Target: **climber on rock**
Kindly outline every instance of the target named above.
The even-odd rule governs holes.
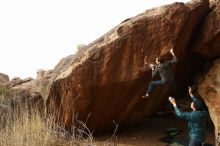
[[[171,69],[171,65],[177,62],[177,58],[174,53],[173,51],[173,47],[172,49],[171,47],[170,52],[172,54],[173,58],[172,60],[166,61],[161,57],[157,57],[156,60],[156,65],[150,64],[150,68],[152,69],[152,77],[154,77],[158,72],[162,80],[151,81],[148,86],[146,94],[143,96],[142,97],[144,98],[149,96],[149,95],[152,91],[154,87],[154,86],[167,84],[172,86],[172,96],[174,96],[176,91],[176,86],[174,78],[174,76]]]
[[[189,88],[189,94],[192,100],[191,105],[191,109],[194,111],[188,112],[182,112],[178,107],[174,98],[173,97],[169,97],[169,100],[170,102],[173,106],[175,110],[177,117],[184,119],[186,119],[188,122],[189,137],[190,139],[189,146],[202,146],[202,142],[203,144],[205,141],[207,118],[208,120],[208,112],[205,104],[199,99],[192,94],[192,91],[190,87]]]

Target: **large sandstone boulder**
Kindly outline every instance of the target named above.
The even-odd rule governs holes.
[[[206,70],[200,78],[197,84],[198,84],[198,91],[201,96],[204,100],[207,106],[208,106],[209,112],[215,127],[215,132],[216,138],[219,134],[220,136],[220,59],[216,59],[212,64],[210,68]]]
[[[168,87],[156,88],[149,99],[142,99],[141,97],[145,92],[146,86],[151,79],[151,71],[148,67],[142,74],[141,70],[145,59],[148,63],[154,63],[156,56],[165,56],[169,57],[169,49],[174,45],[174,51],[179,59],[178,68],[174,69],[174,73],[185,71],[184,75],[175,74],[179,84],[185,82],[190,74],[190,69],[197,67],[198,60],[191,64],[184,62],[186,57],[194,58],[193,55],[189,56],[187,46],[198,24],[205,15],[209,9],[209,4],[208,0],[196,0],[186,4],[182,3],[177,3],[149,10],[137,16],[124,21],[103,36],[87,46],[81,51],[74,56],[69,56],[61,61],[54,70],[51,81],[49,85],[49,89],[47,103],[48,113],[55,113],[57,122],[64,123],[67,128],[71,127],[73,118],[76,117],[83,121],[87,120],[87,126],[96,132],[108,130],[114,127],[113,121],[117,123],[121,126],[126,126],[134,123],[152,114],[160,108],[167,99],[169,92]]]

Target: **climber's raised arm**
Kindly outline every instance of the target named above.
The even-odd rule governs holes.
[[[173,48],[171,48],[170,51],[171,55],[172,53],[173,59],[167,62],[171,63],[170,64],[176,63],[178,60],[175,54],[174,53]]]

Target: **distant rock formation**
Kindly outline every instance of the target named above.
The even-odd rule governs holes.
[[[1,73],[0,74],[0,84],[3,84],[9,81],[9,76],[5,74]]]
[[[45,73],[39,77],[38,77],[36,81],[35,79],[28,77],[30,78],[20,79],[19,77],[15,77],[11,80],[9,80],[8,75],[3,75],[6,77],[5,82],[0,83],[1,87],[1,94],[0,92],[1,98],[1,103],[0,107],[1,111],[5,111],[5,109],[17,110],[18,109],[26,106],[29,108],[34,108],[38,109],[43,112],[45,111],[45,102],[42,95],[45,87],[45,85],[50,78],[51,77],[47,77],[50,76],[51,71],[45,71]]]
[[[51,81],[52,83],[52,78],[53,70],[46,70],[48,71],[44,70],[41,69],[37,71],[36,85],[38,89],[37,90],[41,95],[44,100],[45,101],[46,101],[48,93],[49,88],[48,90],[48,88]]]

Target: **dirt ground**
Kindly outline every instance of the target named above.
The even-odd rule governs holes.
[[[117,146],[187,146],[188,144],[188,140],[187,121],[183,120],[180,119],[173,116],[165,116],[167,117],[153,118],[147,119],[135,125],[131,128],[119,133],[117,133]],[[165,130],[168,128],[175,128],[180,129],[183,131],[181,133],[177,135],[173,138],[166,135]],[[100,137],[95,137],[95,138],[97,146],[107,146],[106,142],[109,138],[111,136],[104,136]],[[214,146],[214,136],[213,129],[211,128],[210,127],[207,133],[206,141],[208,144],[212,144]],[[113,145],[110,142],[108,146]]]

